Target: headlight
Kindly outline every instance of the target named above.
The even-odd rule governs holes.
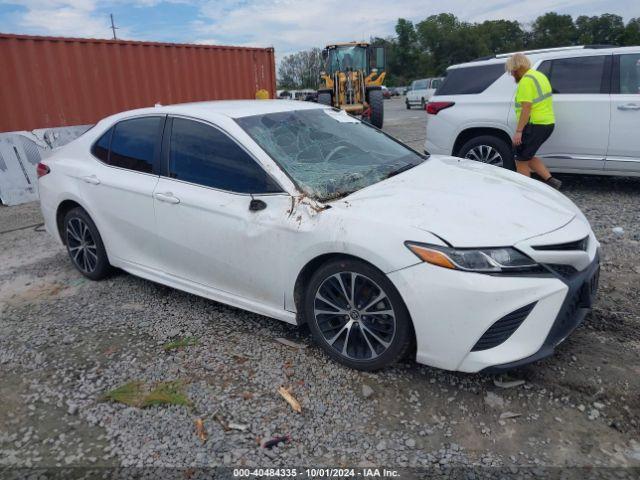
[[[489,273],[496,272],[504,272],[527,271],[537,269],[537,263],[527,256],[512,247],[472,249],[464,248],[459,249],[434,245],[410,242],[404,243],[417,257],[426,262],[446,268],[468,271]]]

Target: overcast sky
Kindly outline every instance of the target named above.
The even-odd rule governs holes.
[[[79,37],[111,38],[109,14],[114,13],[119,38],[158,41],[263,46],[274,46],[278,58],[296,51],[335,42],[367,39],[371,36],[386,36],[394,34],[394,26],[398,17],[419,21],[432,14],[450,12],[467,21],[481,21],[487,19],[515,19],[527,24],[540,14],[550,11],[580,15],[598,15],[606,12],[620,15],[626,20],[640,16],[640,0],[537,0],[528,2],[500,0],[449,0],[447,2],[432,0],[237,0],[0,0],[0,32]]]

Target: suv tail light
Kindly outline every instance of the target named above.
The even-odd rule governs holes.
[[[41,162],[40,161],[37,165],[36,169],[37,177],[39,178],[50,173],[50,168],[45,164]]]
[[[450,107],[454,105],[456,103],[454,102],[439,102],[435,101],[437,102],[428,102],[425,108],[428,114],[436,115],[438,112],[442,110]]]

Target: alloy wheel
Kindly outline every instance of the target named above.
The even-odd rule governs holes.
[[[71,257],[76,266],[82,271],[90,274],[96,270],[98,263],[98,256],[97,247],[90,230],[89,226],[81,218],[75,217],[69,220],[67,224],[66,233],[67,246]]]
[[[392,343],[396,332],[396,316],[391,300],[381,287],[368,277],[357,272],[341,272],[330,276],[321,283],[315,295],[314,304],[314,317],[323,338],[329,346],[348,359],[359,360],[372,360],[383,354]]]
[[[489,145],[477,145],[468,151],[465,158],[501,167],[503,166],[503,159],[500,153],[493,147]]]

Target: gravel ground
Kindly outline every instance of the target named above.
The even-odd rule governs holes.
[[[107,466],[283,466],[306,465],[343,466],[499,466],[509,468],[559,466],[640,466],[640,221],[640,179],[565,176],[565,193],[583,209],[602,244],[603,258],[600,292],[593,312],[551,358],[502,377],[445,372],[408,361],[374,374],[352,371],[328,360],[305,330],[209,301],[122,273],[102,282],[89,282],[72,268],[62,247],[34,224],[40,222],[37,204],[0,208],[0,414],[0,467]],[[187,406],[132,407],[103,400],[106,392],[131,380],[148,384],[178,380],[190,402]],[[387,101],[387,131],[421,149],[423,111],[405,111],[401,98]],[[296,414],[276,391],[285,385],[302,406]],[[165,343],[186,337],[197,339],[194,345],[166,352]],[[271,449],[260,447],[263,441],[288,434],[289,440]],[[522,379],[522,384],[504,389],[496,382]],[[196,420],[201,420],[206,432],[206,442],[197,435]],[[294,340],[301,348],[284,345],[277,338]]]

